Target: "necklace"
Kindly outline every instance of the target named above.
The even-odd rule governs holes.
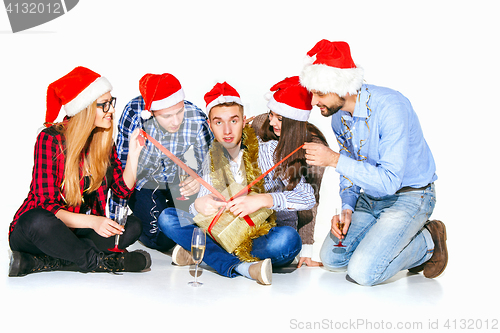
[[[365,145],[367,140],[369,136],[370,128],[368,122],[372,114],[372,111],[368,104],[371,97],[371,93],[369,92],[368,87],[365,87],[366,91],[368,95],[365,105],[368,111],[368,115],[364,121],[368,129],[368,133],[366,139],[360,139],[357,152],[356,151],[356,156],[353,156],[352,152],[347,148],[341,140],[339,140],[339,137],[343,137],[345,142],[349,140],[352,140],[353,136],[352,130],[343,117],[341,119],[342,124],[345,128],[344,132],[338,137],[337,136],[337,141],[340,147],[339,153],[344,150],[350,155],[354,157],[359,161],[364,161],[368,158],[361,154],[361,148]],[[347,176],[342,175],[343,178],[347,180],[351,185],[341,190],[342,192],[351,188],[355,185]],[[358,103],[360,102],[361,94],[362,93],[358,93],[357,99]]]

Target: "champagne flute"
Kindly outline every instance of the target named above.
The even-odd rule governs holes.
[[[203,283],[197,281],[197,277],[198,267],[202,260],[204,255],[206,244],[206,230],[196,227],[195,227],[193,231],[192,239],[191,244],[191,252],[193,259],[195,262],[195,272],[194,281],[187,283],[194,287],[198,287],[203,285]]]
[[[179,178],[180,183],[182,183],[186,178],[187,180],[188,175],[186,171],[179,166],[177,166]],[[175,198],[178,200],[180,200],[184,201],[189,199],[184,196],[185,195],[180,195],[182,196]]]
[[[120,226],[124,226],[126,223],[128,215],[128,206],[124,206],[118,205],[115,209],[115,220]],[[113,248],[109,248],[108,251],[121,253],[125,251],[126,250],[119,249],[118,246],[119,241],[120,237],[120,234],[116,234],[118,235],[115,235],[115,245]]]
[[[343,229],[345,225],[345,211],[344,211],[341,209],[339,216],[339,220],[337,223],[337,227],[339,228],[341,235],[341,237],[346,235],[343,234]],[[338,247],[345,247],[345,245],[343,245],[341,240],[339,237],[339,243],[333,246]],[[336,210],[336,216],[337,214],[337,208]]]

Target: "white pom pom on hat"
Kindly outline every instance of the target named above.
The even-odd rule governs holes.
[[[309,63],[304,65],[300,78],[301,84],[309,90],[315,90],[324,93],[337,93],[341,98],[349,94],[356,94],[363,84],[364,70],[355,64],[351,56],[349,44],[345,42],[333,42],[323,39],[316,44],[307,54]]]
[[[150,111],[146,110],[142,110],[141,113],[141,118],[145,120],[147,120],[151,118],[152,117],[152,113]]]

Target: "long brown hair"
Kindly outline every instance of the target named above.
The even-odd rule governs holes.
[[[64,152],[65,156],[64,183],[64,197],[68,206],[79,206],[82,202],[82,197],[80,185],[80,181],[85,174],[90,175],[90,184],[87,190],[89,193],[95,191],[100,187],[105,176],[107,169],[110,164],[110,158],[113,142],[113,126],[106,129],[94,126],[97,111],[96,100],[91,105],[63,123],[56,125],[59,132],[61,132],[65,138],[65,145]]]
[[[278,137],[274,132],[269,122],[269,118],[267,117],[258,133],[263,141],[278,140],[278,144],[274,153],[274,163],[278,162],[304,143],[313,141],[313,138],[317,138],[324,144],[328,146],[326,139],[322,132],[315,126],[307,122],[298,121],[286,117],[282,117],[282,122],[281,135]],[[275,176],[289,181],[286,190],[292,190],[300,181],[302,176],[306,177],[306,182],[310,183],[312,175],[308,171],[308,166],[305,159],[305,149],[300,149],[280,165],[276,169]]]

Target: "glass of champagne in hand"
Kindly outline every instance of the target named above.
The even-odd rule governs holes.
[[[198,267],[202,260],[204,255],[206,244],[206,233],[204,229],[198,228],[194,228],[192,237],[191,246],[191,252],[193,259],[195,263],[195,272],[194,281],[187,283],[194,287],[198,287],[203,285],[202,283],[197,281]]]
[[[181,183],[185,180],[187,179],[188,175],[186,171],[179,166],[177,166],[179,178],[179,182]],[[181,196],[176,198],[177,200],[181,200],[184,201],[189,199],[184,196],[185,195],[181,195]]]
[[[120,226],[124,226],[127,220],[128,214],[128,206],[124,206],[118,205],[115,210],[115,220]],[[115,246],[107,250],[113,252],[118,252],[120,253],[125,251],[126,250],[119,249],[118,246],[119,241],[120,237],[120,233],[115,236]]]
[[[337,222],[337,226],[340,231],[341,238],[342,237],[344,237],[343,231],[345,224],[345,211],[344,211],[341,209],[339,216],[339,221]],[[333,246],[338,247],[345,247],[342,243],[342,241],[340,237],[339,239],[339,243]],[[336,213],[337,215],[337,211],[336,209]]]

